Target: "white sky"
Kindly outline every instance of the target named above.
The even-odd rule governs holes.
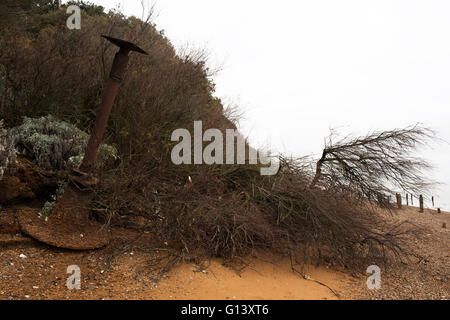
[[[338,128],[344,133],[363,134],[371,130],[391,129],[421,122],[438,131],[441,138],[450,141],[450,0],[379,0],[375,1],[357,0],[282,0],[274,1],[252,0],[161,0],[156,3],[157,17],[154,22],[161,28],[176,47],[184,47],[188,43],[195,48],[205,48],[212,54],[211,66],[221,65],[224,69],[215,79],[217,86],[216,95],[228,102],[237,103],[245,114],[245,120],[241,122],[241,130],[257,146],[268,146],[274,150],[297,156],[320,153],[330,128]],[[436,166],[431,176],[444,184],[436,190],[437,205],[450,210],[450,144],[435,144],[433,149],[424,150],[422,154]],[[92,1],[109,9],[120,5],[125,14],[141,17],[142,9],[139,0],[96,0]]]

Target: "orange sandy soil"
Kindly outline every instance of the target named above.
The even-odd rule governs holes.
[[[202,272],[191,265],[185,264],[176,268],[168,274],[168,278],[160,282],[154,293],[155,299],[217,299],[221,300],[228,299],[256,299],[260,300],[267,299],[295,300],[302,299],[318,299],[325,300],[338,298],[330,289],[310,280],[306,280],[291,270],[289,259],[280,259],[277,264],[254,259],[251,263],[240,275],[231,269],[222,265],[218,260],[213,261],[209,267]],[[306,275],[327,285],[341,296],[345,291],[344,287],[349,283],[358,281],[343,273],[330,270],[326,268],[318,268],[310,267],[303,271]]]
[[[352,276],[347,273],[330,269],[326,267],[306,267],[302,272],[309,279],[304,279],[298,274],[292,271],[289,259],[277,256],[273,257],[267,256],[263,259],[250,258],[246,260],[250,265],[240,272],[223,264],[217,259],[210,261],[208,266],[187,262],[179,264],[163,276],[159,281],[155,281],[155,274],[149,271],[149,264],[156,255],[135,245],[119,252],[115,250],[129,238],[128,231],[117,229],[110,246],[102,250],[79,252],[55,249],[37,242],[18,233],[11,210],[0,210],[0,228],[4,233],[0,235],[0,299],[231,299],[406,299],[410,298],[427,299],[449,299],[449,258],[448,247],[450,214],[444,213],[438,215],[430,210],[419,216],[415,207],[399,211],[397,218],[413,220],[422,227],[428,228],[429,239],[422,241],[418,247],[426,256],[426,262],[412,263],[400,276],[388,269],[383,269],[382,274],[384,280],[381,291],[375,292],[366,289],[366,276]],[[66,281],[69,276],[66,272],[69,265],[78,265],[81,270],[81,290],[67,290]],[[408,272],[415,274],[413,280]],[[442,227],[443,222],[447,224],[447,228]],[[405,291],[406,285],[411,288]]]

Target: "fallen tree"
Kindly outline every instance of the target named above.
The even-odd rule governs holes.
[[[316,164],[315,175],[310,185],[311,188],[323,186],[331,186],[345,190],[351,191],[370,198],[370,195],[374,198],[379,194],[395,194],[393,188],[410,193],[416,194],[425,192],[429,187],[431,182],[426,179],[423,171],[432,167],[425,160],[412,156],[413,152],[417,151],[417,147],[425,144],[434,138],[434,131],[419,125],[415,125],[402,129],[373,132],[361,137],[348,136],[338,139],[333,131],[328,138],[321,157]]]

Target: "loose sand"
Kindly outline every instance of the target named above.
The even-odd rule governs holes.
[[[285,300],[316,299],[339,299],[336,295],[328,288],[313,281],[304,279],[299,275],[291,270],[289,259],[283,259],[275,264],[258,260],[252,260],[250,265],[240,275],[235,271],[222,265],[220,261],[214,260],[208,268],[202,272],[191,265],[185,264],[174,269],[168,274],[168,278],[161,281],[152,295],[157,299],[217,299],[221,300],[228,299],[278,299]],[[357,281],[345,274],[324,268],[309,267],[303,271],[308,276],[326,284],[336,292],[343,294],[348,281]]]

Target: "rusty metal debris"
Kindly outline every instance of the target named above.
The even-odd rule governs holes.
[[[101,36],[121,48],[116,54],[112,66],[106,89],[102,100],[88,144],[84,158],[80,170],[86,172],[90,172],[94,164],[98,148],[102,139],[112,107],[115,98],[129,59],[128,54],[131,50],[145,55],[149,54],[133,43],[118,39],[103,35]]]

